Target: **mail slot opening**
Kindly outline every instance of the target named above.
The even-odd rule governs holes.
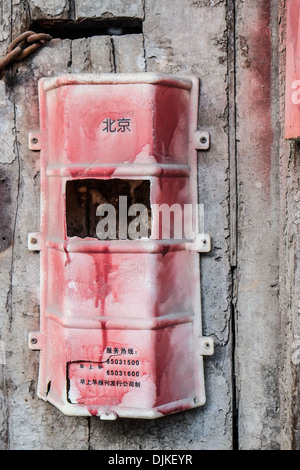
[[[151,232],[150,180],[100,179],[77,179],[66,182],[66,217],[67,237],[92,238],[104,240],[150,238]]]

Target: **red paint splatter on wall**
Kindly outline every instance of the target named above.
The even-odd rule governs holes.
[[[265,195],[270,193],[270,180],[273,134],[271,122],[271,66],[272,56],[270,22],[270,0],[264,0],[254,4],[253,13],[250,5],[246,7],[250,9],[251,18],[245,26],[244,35],[241,27],[240,31],[239,44],[241,52],[239,56],[240,60],[238,64],[240,81],[238,88],[237,98],[238,126],[237,132],[241,158],[249,173],[249,181],[253,183],[256,178],[260,178]]]

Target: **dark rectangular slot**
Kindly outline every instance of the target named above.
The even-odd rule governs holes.
[[[151,231],[150,183],[150,180],[96,179],[80,179],[67,181],[66,186],[66,215],[67,237],[92,238],[113,240],[114,239],[132,239],[150,237]],[[104,205],[110,205],[110,215],[115,213],[115,217],[110,224],[104,224],[107,219],[108,212],[106,210],[102,215],[97,215],[97,208]],[[130,207],[137,208],[136,203],[143,209],[141,217],[139,212],[135,212],[135,215],[128,215]],[[136,228],[137,236],[133,237],[130,227],[132,221],[131,227]]]
[[[88,18],[83,20],[77,21],[66,19],[36,20],[32,22],[29,29],[37,33],[45,33],[50,34],[53,38],[68,39],[73,39],[84,38],[103,35],[111,36],[115,36],[131,34],[143,34],[143,23],[142,19],[136,18],[127,18],[119,17],[117,18],[98,18],[94,19]]]

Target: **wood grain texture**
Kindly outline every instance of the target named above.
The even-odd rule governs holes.
[[[239,445],[232,427],[236,424],[234,394],[236,375],[238,388],[240,444],[243,448],[276,448],[278,444],[278,361],[274,352],[279,344],[278,329],[278,254],[277,219],[276,146],[270,137],[274,124],[274,102],[276,98],[275,67],[268,56],[272,44],[277,44],[275,31],[276,1],[266,2],[236,2],[237,28],[232,22],[232,2],[183,0],[105,1],[100,14],[92,0],[61,1],[25,0],[10,2],[2,0],[0,4],[1,18],[0,53],[4,54],[11,39],[29,28],[31,21],[48,21],[120,17],[129,14],[143,21],[143,33],[116,36],[104,35],[53,40],[23,62],[17,62],[8,69],[0,84],[0,184],[2,229],[0,244],[0,322],[0,449],[58,450],[93,449],[229,450]],[[123,420],[104,422],[95,417],[87,418],[68,417],[36,396],[39,353],[28,349],[27,342],[28,333],[39,329],[39,255],[27,250],[27,233],[39,231],[39,153],[28,150],[28,131],[39,128],[37,86],[38,78],[68,73],[107,73],[144,71],[197,76],[200,80],[199,128],[211,132],[211,149],[198,154],[199,203],[204,204],[205,232],[212,236],[212,252],[201,257],[203,334],[213,336],[215,343],[215,354],[205,359],[205,374],[207,401],[206,406],[153,421]],[[235,177],[235,130],[238,141],[238,172],[239,208],[234,207],[230,185]],[[239,251],[236,261],[232,264],[233,240],[230,236],[237,208],[239,212]],[[228,55],[228,29],[232,41]],[[270,20],[273,30],[272,35],[267,25]],[[235,80],[237,91],[230,89]]]

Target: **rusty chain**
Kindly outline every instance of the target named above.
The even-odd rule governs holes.
[[[36,33],[32,31],[28,31],[23,33],[13,40],[9,46],[6,54],[0,61],[0,72],[4,70],[11,62],[21,60],[25,58],[40,48],[44,44],[52,39],[53,39],[49,34],[43,33]]]

